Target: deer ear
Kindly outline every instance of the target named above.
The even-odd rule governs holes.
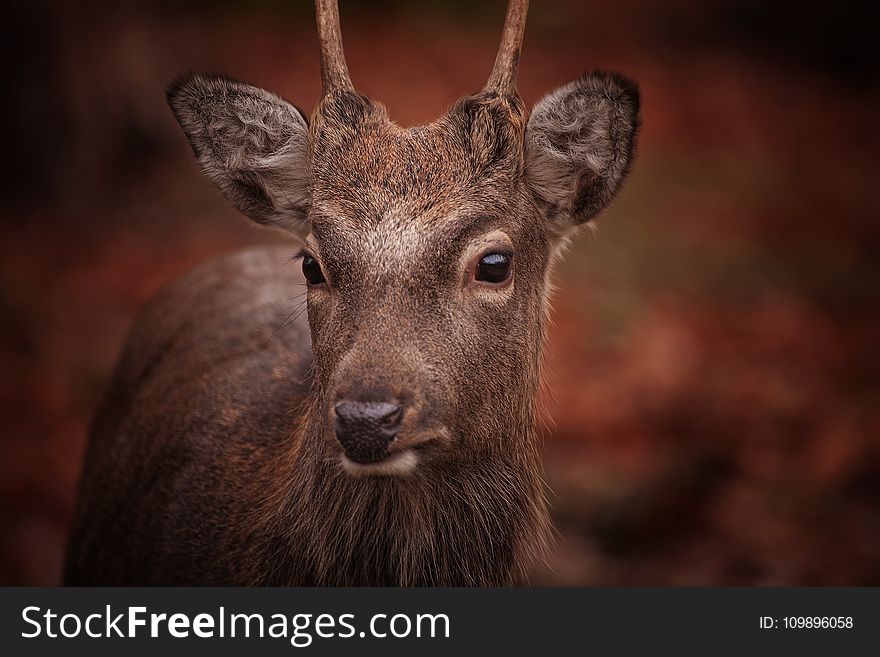
[[[639,124],[639,94],[636,85],[624,77],[605,73],[594,73],[585,76],[553,92],[538,103],[530,117],[527,129],[526,168],[529,184],[551,219],[565,225],[581,224],[590,220],[611,201],[628,171],[634,151],[636,135]]]
[[[304,233],[309,200],[308,177],[308,121],[296,107],[267,91],[226,78],[188,75],[177,80],[169,89],[167,95],[169,105],[187,137],[206,175],[214,182],[233,205],[259,223],[284,227],[295,233]]]

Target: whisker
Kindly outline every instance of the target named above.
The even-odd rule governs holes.
[[[270,336],[270,340],[272,339],[282,330],[293,323],[295,323],[306,309],[306,302],[302,301],[294,307],[281,323],[275,329]]]

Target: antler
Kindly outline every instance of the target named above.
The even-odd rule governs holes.
[[[485,86],[483,91],[495,91],[503,95],[516,95],[516,79],[528,9],[528,0],[509,0],[507,13],[501,43],[492,72]]]
[[[316,0],[316,14],[318,33],[321,51],[321,70],[324,96],[334,89],[353,89],[343,49],[339,14],[337,0]]]

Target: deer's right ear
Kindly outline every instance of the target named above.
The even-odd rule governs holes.
[[[296,107],[267,91],[226,78],[188,75],[178,79],[169,89],[167,95],[169,105],[187,137],[205,173],[239,210],[261,224],[280,226],[299,234],[306,233],[306,215],[309,205],[308,172],[309,132],[307,119]]]

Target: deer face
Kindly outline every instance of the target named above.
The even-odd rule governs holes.
[[[575,226],[588,222],[612,199],[629,166],[639,117],[636,87],[621,77],[598,73],[584,77],[545,98],[528,118],[513,85],[513,70],[525,19],[523,3],[512,2],[499,59],[486,90],[458,102],[448,114],[432,124],[405,130],[389,120],[384,108],[351,89],[341,54],[335,5],[318,0],[319,30],[322,34],[325,94],[309,120],[290,103],[262,90],[223,78],[185,77],[172,86],[168,99],[207,174],[234,204],[258,222],[284,227],[300,236],[314,357],[316,408],[323,424],[327,450],[353,475],[403,475],[449,462],[480,459],[496,450],[528,448],[509,442],[532,422],[532,404],[538,385],[543,313],[548,294],[547,281],[554,254]]]

